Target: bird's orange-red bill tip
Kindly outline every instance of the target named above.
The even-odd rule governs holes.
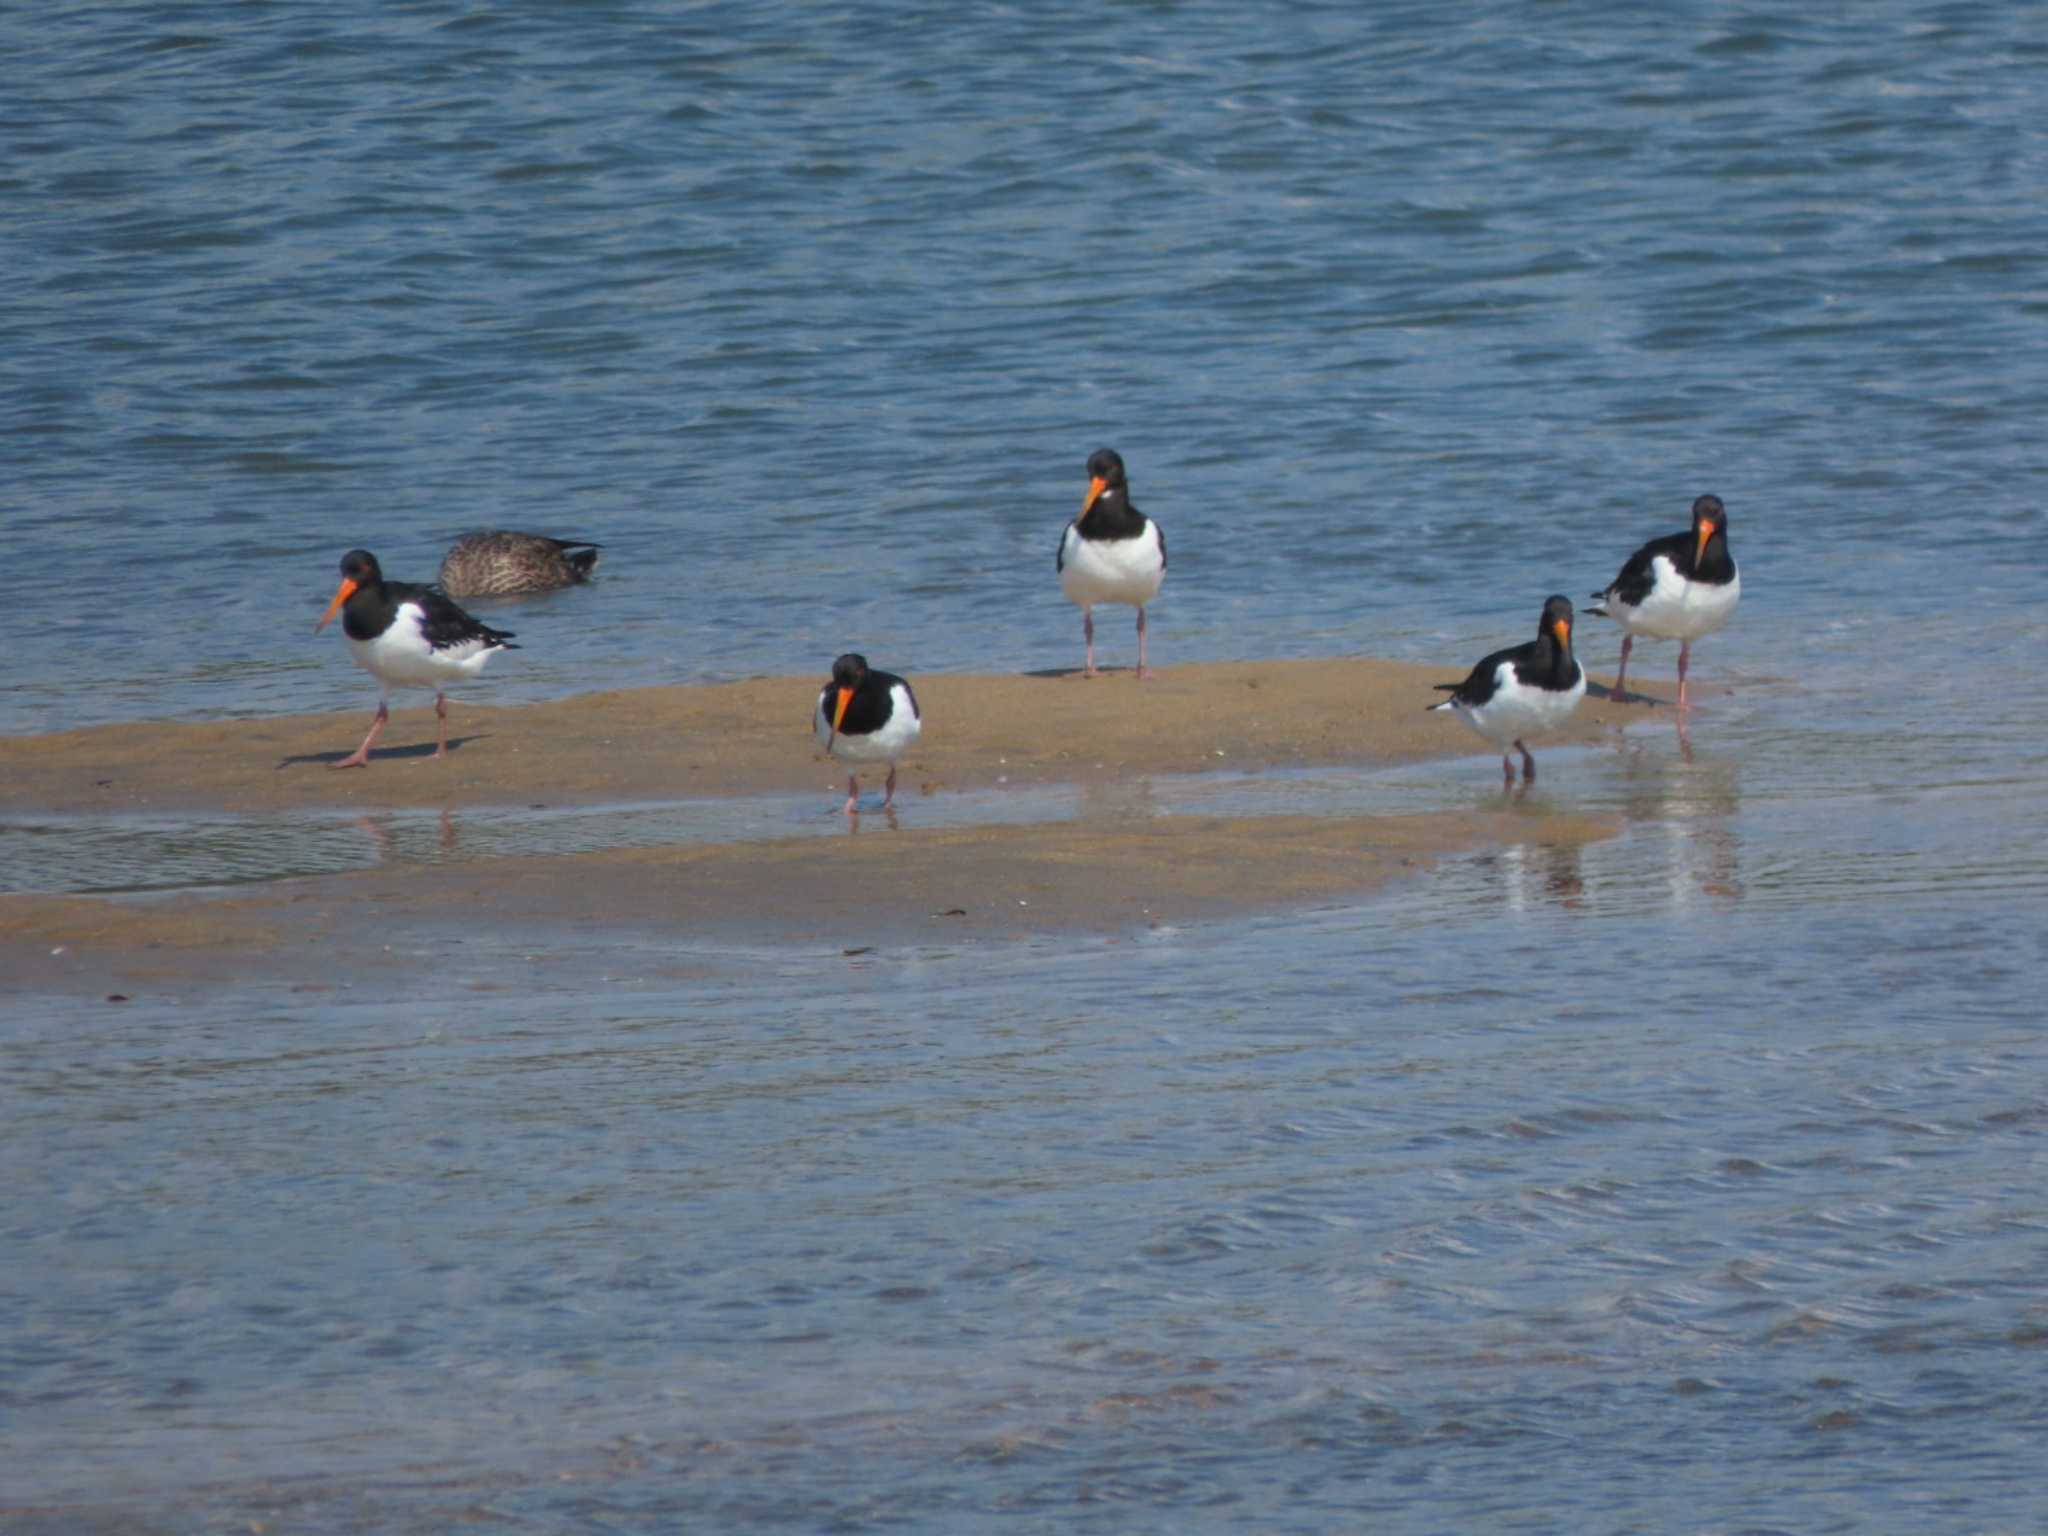
[[[1696,564],[1703,559],[1705,547],[1717,530],[1716,525],[1711,520],[1703,521],[1698,531],[1696,551]]]
[[[1569,644],[1571,629],[1571,621],[1564,619],[1559,619],[1554,622],[1553,631],[1560,643]]]
[[[838,697],[832,720],[832,733],[836,735],[839,730],[852,698],[854,689],[842,686],[839,690]]]
[[[315,634],[320,632],[358,588],[358,584],[353,578],[344,578],[339,585],[335,594],[315,627]]]
[[[1101,476],[1091,477],[1090,485],[1077,520],[1086,516],[1107,486],[1107,481]]]

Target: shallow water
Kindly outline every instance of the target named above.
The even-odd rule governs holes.
[[[628,683],[815,671],[850,643],[908,671],[1072,665],[1080,640],[1050,567],[1088,449],[1112,441],[1173,541],[1153,660],[1372,652],[1456,665],[1527,632],[1545,592],[1587,593],[1706,488],[1729,502],[1745,606],[1695,657],[1709,700],[1683,742],[1661,718],[1592,749],[1547,750],[1521,813],[1615,812],[1613,841],[1476,853],[1369,901],[1133,934],[880,949],[737,948],[672,933],[399,935],[387,976],[143,987],[118,1005],[7,978],[0,1020],[0,1525],[27,1530],[594,1528],[2033,1531],[2044,1522],[2043,889],[2048,883],[2038,539],[2048,367],[2040,43],[2021,10],[1877,5],[1838,20],[1735,7],[1245,11],[1196,3],[1080,13],[587,8],[272,11],[217,3],[25,15],[1,126],[4,506],[12,548],[0,728],[371,705],[338,640],[307,633],[350,544],[421,576],[462,528],[508,524],[606,539],[597,587],[493,610],[524,642],[472,696],[503,702]],[[413,860],[843,830],[826,795],[660,806],[177,823],[16,820],[0,830],[0,885],[153,892]],[[1480,754],[1392,771],[1227,774],[1082,790],[912,798],[905,825],[1035,816],[1436,810],[1501,803],[1497,763]],[[1580,649],[1604,673],[1615,641],[1589,620]]]
[[[2040,1431],[2042,1043],[2020,996],[2039,931],[1898,901],[1845,907],[1787,950],[1772,912],[1721,897],[1696,943],[1673,947],[1668,911],[1590,916],[1577,901],[1599,878],[1475,859],[1454,874],[1449,903],[1409,899],[1235,931],[870,957],[627,951],[570,986],[481,952],[402,1004],[362,982],[330,997],[249,994],[170,1009],[51,1008],[9,1042],[17,1174],[8,1301],[17,1501],[144,1499],[172,1528],[284,1515],[299,1529],[438,1528],[457,1511],[511,1520],[957,1526],[1016,1515],[1147,1528],[1313,1527],[1343,1511],[1422,1530],[1489,1515],[1533,1526],[1906,1527],[1932,1507],[1972,1528],[2024,1528]]]
[[[1706,707],[1684,737],[1659,718],[1597,747],[1547,752],[1521,813],[1614,812],[1621,835],[1578,849],[1515,845],[1466,857],[1367,902],[1136,933],[866,950],[712,946],[664,932],[394,934],[394,976],[309,973],[296,984],[141,989],[124,1005],[49,997],[10,1011],[3,1078],[13,1182],[1,1357],[18,1460],[9,1499],[119,1528],[142,1507],[174,1530],[259,1518],[310,1530],[439,1529],[454,1520],[958,1530],[1024,1519],[1122,1529],[1317,1529],[1367,1516],[1397,1528],[2024,1529],[2036,1515],[2048,1294],[2040,1280],[2047,1049],[2031,997],[2047,951],[2048,789],[2005,771],[2018,721],[1965,703],[1936,731],[1880,715],[1892,695],[1821,667],[1802,685],[1757,684]],[[1502,803],[1492,758],[1365,773],[1332,770],[1138,782],[1093,814],[1387,810]],[[748,835],[649,807],[535,819],[535,837]],[[448,857],[424,815],[385,834],[383,858]],[[973,817],[988,796],[915,799],[905,819]],[[1812,749],[1818,722],[1866,750]]]

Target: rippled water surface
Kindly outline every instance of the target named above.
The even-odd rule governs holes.
[[[1729,503],[1745,606],[1694,658],[1709,703],[1683,739],[1661,718],[1591,748],[1550,751],[1520,813],[1613,815],[1611,841],[1479,852],[1373,899],[1199,926],[980,945],[740,947],[681,934],[394,933],[390,970],[142,986],[118,1005],[7,977],[0,1017],[0,1528],[45,1531],[583,1529],[2036,1531],[2048,1434],[2048,1060],[2038,1004],[2048,950],[2040,531],[2048,384],[2047,46],[2025,7],[1881,4],[1819,18],[1760,7],[761,7],[275,8],[213,2],[24,12],[0,109],[0,458],[11,567],[0,729],[371,706],[372,688],[313,621],[351,544],[421,577],[466,527],[523,526],[606,541],[596,587],[490,610],[523,641],[470,696],[503,702],[634,683],[822,671],[849,644],[909,671],[1072,665],[1081,639],[1050,569],[1089,448],[1115,443],[1173,542],[1153,661],[1374,652],[1458,665],[1527,632],[1545,592],[1588,593],[1707,488]],[[170,822],[13,817],[0,827],[0,888],[184,894],[347,867],[843,830],[820,801],[765,796],[730,803]],[[1430,811],[1499,804],[1498,765],[1478,755],[1404,769],[1165,778],[1102,791],[912,797],[905,825],[1143,814]],[[1581,651],[1604,671],[1615,641],[1588,621]]]
[[[19,1500],[79,1514],[146,1505],[178,1529],[265,1518],[312,1530],[497,1521],[956,1528],[1024,1518],[1126,1529],[1318,1528],[1376,1516],[1407,1530],[1501,1521],[1532,1528],[1893,1528],[2022,1529],[2036,1511],[2048,1297],[2041,1283],[2045,1049],[2031,997],[2044,955],[2038,906],[1954,899],[1938,866],[1875,888],[1733,758],[1648,738],[1559,769],[1660,803],[1615,841],[1574,852],[1509,847],[1364,906],[1140,935],[840,954],[600,940],[571,953],[470,937],[396,994],[374,974],[10,1012],[7,1397]],[[1952,825],[1968,873],[1971,817],[1913,797],[1930,836]],[[2039,795],[2004,802],[2039,839]]]
[[[479,692],[500,701],[636,682],[817,671],[852,642],[910,671],[1071,664],[1079,636],[1049,568],[1091,447],[1114,442],[1171,537],[1175,569],[1154,616],[1159,660],[1343,651],[1462,656],[1526,628],[1546,591],[1590,592],[1709,487],[1726,499],[1751,588],[1742,623],[1713,652],[1760,665],[1842,605],[1904,612],[2020,602],[2001,566],[2037,571],[2048,355],[2040,37],[2016,8],[1876,5],[1830,20],[1734,4],[1674,16],[1630,6],[1319,9],[1270,18],[1215,4],[1085,10],[567,6],[42,7],[24,22],[0,134],[8,205],[0,293],[11,322],[0,423],[14,549],[0,728],[369,704],[337,637],[309,633],[346,547],[369,545],[395,574],[424,579],[461,529],[526,526],[607,541],[602,590],[494,610],[523,640]]]

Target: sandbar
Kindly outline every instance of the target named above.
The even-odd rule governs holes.
[[[936,674],[914,679],[927,730],[902,767],[894,824],[870,810],[852,834],[379,867],[167,901],[0,895],[0,962],[14,982],[49,980],[53,950],[85,981],[333,970],[376,954],[430,964],[435,947],[491,926],[569,945],[581,934],[782,939],[847,945],[1072,929],[1100,933],[1331,901],[1364,893],[1455,851],[1510,841],[1567,847],[1612,833],[1613,824],[1504,796],[1498,808],[1472,809],[1469,793],[1447,794],[1445,810],[1402,816],[1120,814],[1117,796],[1076,820],[920,829],[918,803],[956,788],[1121,783],[1158,775],[1335,765],[1378,766],[1491,751],[1454,718],[1424,712],[1446,670],[1368,658],[1203,664],[1166,668],[1142,684],[1123,671],[1088,681],[1075,674]],[[369,712],[201,722],[140,722],[0,740],[0,816],[228,815],[662,802],[703,797],[815,792],[827,806],[843,795],[843,775],[809,736],[809,714],[823,675],[594,693],[512,708],[451,701],[451,754],[434,762],[432,709],[404,695],[367,769],[329,770],[359,740]],[[1558,742],[1589,742],[1647,716],[1646,706],[1590,697]]]

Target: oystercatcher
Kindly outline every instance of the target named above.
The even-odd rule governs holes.
[[[428,687],[435,689],[440,738],[434,758],[446,757],[447,745],[445,686],[477,674],[495,650],[511,648],[512,633],[482,624],[433,587],[385,580],[375,556],[358,548],[345,555],[340,562],[341,583],[315,628],[316,635],[340,610],[353,659],[380,682],[380,700],[372,726],[356,751],[332,767],[366,766],[369,751],[389,717],[388,697],[393,688]]]
[[[1093,660],[1094,627],[1091,607],[1097,603],[1124,603],[1137,607],[1138,679],[1148,678],[1145,605],[1157,595],[1167,568],[1167,544],[1157,522],[1140,513],[1130,501],[1124,463],[1115,451],[1104,447],[1092,454],[1087,463],[1090,485],[1080,513],[1065,528],[1055,560],[1064,595],[1083,609],[1086,650],[1085,677],[1099,676]]]
[[[452,544],[439,569],[438,584],[450,596],[459,598],[544,592],[586,582],[598,561],[600,545],[590,541],[558,538],[504,530],[469,533]]]
[[[1647,542],[1629,558],[1610,587],[1597,593],[1586,611],[1615,619],[1625,630],[1612,697],[1625,702],[1624,679],[1629,655],[1635,635],[1679,640],[1677,709],[1688,710],[1686,682],[1691,642],[1725,626],[1737,606],[1741,590],[1739,571],[1728,546],[1728,522],[1725,507],[1719,497],[1704,493],[1693,502],[1691,530]]]
[[[883,810],[892,807],[898,761],[921,734],[921,715],[908,681],[892,673],[870,669],[864,656],[848,652],[835,659],[831,677],[820,691],[813,718],[814,732],[829,754],[850,763],[887,761],[888,765]],[[845,814],[856,815],[858,810],[857,774],[848,769]]]
[[[1434,685],[1451,696],[1430,709],[1453,711],[1483,737],[1502,750],[1505,779],[1512,784],[1516,773],[1509,745],[1522,754],[1524,781],[1533,781],[1537,771],[1523,737],[1559,727],[1576,709],[1586,690],[1585,674],[1572,651],[1573,608],[1569,600],[1561,594],[1547,598],[1539,619],[1537,638],[1520,646],[1502,649],[1484,657],[1461,683]]]

